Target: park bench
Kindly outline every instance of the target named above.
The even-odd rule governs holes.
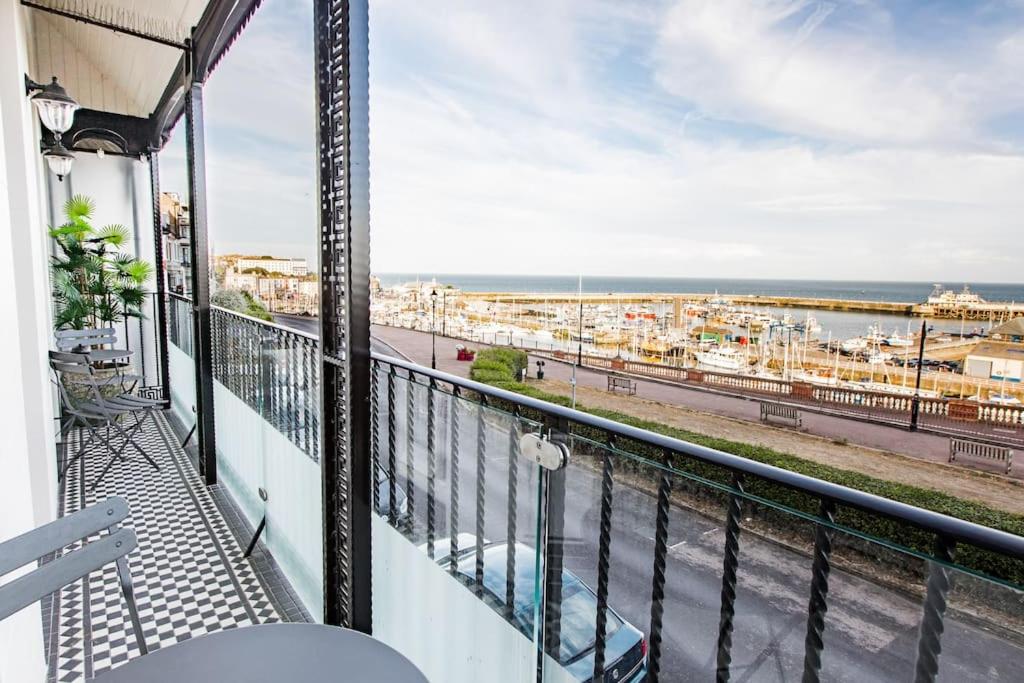
[[[760,420],[764,423],[769,423],[770,418],[774,418],[789,422],[794,426],[799,428],[802,424],[802,419],[800,411],[796,407],[774,402],[761,401],[760,404]]]
[[[607,378],[608,382],[607,390],[613,393],[620,390],[623,390],[630,395],[636,395],[636,382],[630,379],[625,377],[610,376]]]
[[[1008,447],[982,443],[954,437],[950,439],[950,447],[949,462],[954,462],[957,456],[969,456],[1006,462],[1005,474],[1009,474],[1012,464],[1013,450]]]

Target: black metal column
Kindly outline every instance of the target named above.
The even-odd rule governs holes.
[[[369,633],[372,629],[371,550],[372,471],[370,445],[369,210],[368,0],[316,0],[314,4],[319,158],[321,324],[322,422],[322,463],[324,494],[324,621]]]
[[[167,321],[165,260],[163,234],[161,219],[160,199],[159,164],[157,152],[150,152],[149,159],[153,214],[154,244],[154,265],[156,284],[156,292],[154,329],[158,351],[158,365],[163,397],[166,401],[170,399],[169,372],[169,362],[167,346],[169,340]]]
[[[187,159],[189,179],[189,206],[191,227],[190,244],[192,281],[193,333],[193,354],[196,378],[196,409],[200,472],[209,486],[217,482],[217,469],[215,441],[211,331],[210,324],[209,244],[207,218],[205,163],[205,145],[202,84],[194,81],[189,73],[185,96],[185,110],[187,134]]]

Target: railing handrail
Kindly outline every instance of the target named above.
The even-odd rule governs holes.
[[[192,304],[192,299],[184,295],[173,292],[166,292],[167,295],[172,298],[184,302]]]
[[[1024,558],[1024,537],[970,522],[808,476],[618,422],[432,369],[397,358],[371,351],[371,359],[491,397],[516,403],[555,417],[642,442],[736,472],[750,475],[871,513],[906,522],[932,533],[1016,558]]]
[[[277,323],[263,320],[258,318],[216,305],[211,305],[211,310],[216,310],[255,323],[280,330],[284,332],[309,339],[319,343],[319,336]]]

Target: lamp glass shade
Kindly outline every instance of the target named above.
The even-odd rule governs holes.
[[[50,169],[61,181],[70,171],[75,158],[63,145],[58,142],[52,147],[44,152],[43,155]]]
[[[30,98],[36,107],[43,125],[49,130],[58,134],[62,134],[68,131],[72,126],[75,112],[80,108],[78,103],[67,94],[63,87],[58,84],[55,77],[51,83],[35,94]]]

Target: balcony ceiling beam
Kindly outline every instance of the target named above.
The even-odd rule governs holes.
[[[151,117],[159,146],[163,145],[169,138],[173,128],[184,113],[185,99],[185,82],[190,76],[193,82],[204,83],[231,46],[244,29],[261,4],[263,0],[211,0],[193,31],[189,46],[191,50],[191,75],[186,73],[186,60],[183,54]]]

